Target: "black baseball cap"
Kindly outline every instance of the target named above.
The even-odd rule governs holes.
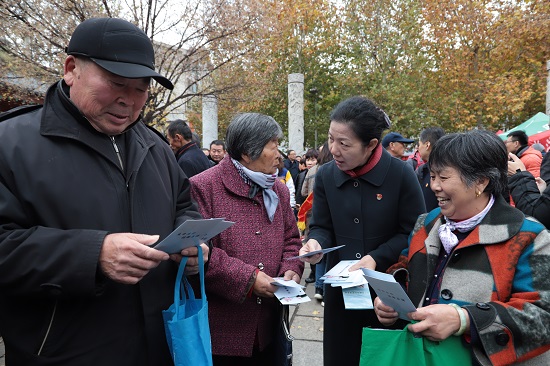
[[[136,78],[151,77],[168,89],[172,90],[174,86],[170,80],[156,72],[154,62],[155,58],[152,42],[144,32],[133,24],[125,20],[116,18],[90,18],[78,25],[74,31],[66,50],[67,54],[87,57],[104,69],[114,74],[127,78]]]

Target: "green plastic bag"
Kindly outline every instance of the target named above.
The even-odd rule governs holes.
[[[379,366],[401,366],[417,365],[434,366],[466,366],[471,365],[471,359],[470,352],[462,343],[461,338],[452,336],[441,342],[434,342],[422,337],[415,337],[413,333],[406,329],[400,330],[394,330],[363,328],[361,352],[360,366],[374,365]]]

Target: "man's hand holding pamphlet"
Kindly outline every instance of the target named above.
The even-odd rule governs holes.
[[[220,233],[234,224],[234,222],[226,221],[221,218],[213,218],[211,219],[194,220],[189,219],[184,222],[163,240],[155,245],[154,248],[165,252],[169,254],[179,253],[183,249],[194,246],[207,241],[216,235]]]

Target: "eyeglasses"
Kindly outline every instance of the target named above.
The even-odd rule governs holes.
[[[518,141],[519,140],[505,140],[504,143],[506,144]]]
[[[405,143],[398,141],[392,141],[391,144],[400,144],[404,146],[405,146]]]

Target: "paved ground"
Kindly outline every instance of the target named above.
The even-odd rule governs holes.
[[[306,292],[313,301],[291,307],[290,317],[291,329],[291,333],[295,338],[293,345],[294,358],[293,359],[293,366],[302,366],[323,365],[322,345],[324,309],[319,302],[314,297],[314,284],[307,284]],[[0,366],[5,366],[5,357],[4,343],[0,337]],[[309,274],[309,264],[306,264],[306,269],[303,276],[305,279]],[[302,279],[302,284],[305,285]]]
[[[313,298],[315,290],[314,284],[307,284],[306,292],[313,301],[304,303],[291,308],[291,333],[295,338],[293,345],[293,351],[294,355],[293,362],[293,366],[310,366],[323,364],[323,345],[322,347],[324,309],[319,301]],[[306,285],[303,280],[308,276],[310,271],[308,263],[306,266],[301,284]]]

